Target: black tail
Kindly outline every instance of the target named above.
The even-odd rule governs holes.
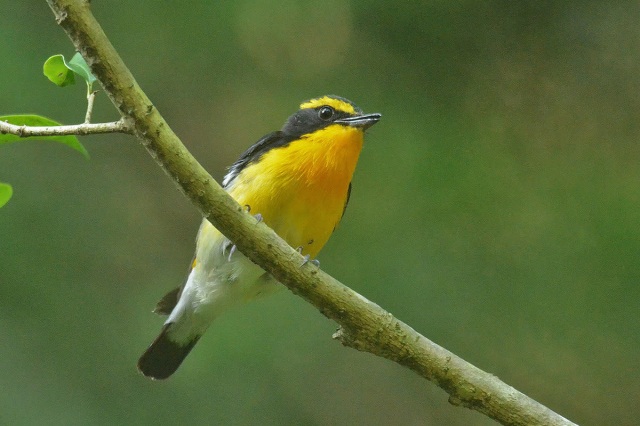
[[[181,345],[169,339],[168,332],[172,324],[166,324],[162,329],[159,335],[139,359],[137,366],[140,372],[146,376],[156,380],[165,379],[171,376],[178,368],[199,339],[199,336],[185,345]]]

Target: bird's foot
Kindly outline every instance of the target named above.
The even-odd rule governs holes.
[[[233,244],[229,252],[228,259],[229,263],[231,260],[231,258],[234,253],[235,253],[236,249],[237,248],[235,244]]]
[[[310,259],[310,255],[308,254],[304,256],[304,260],[302,264],[301,263],[301,267],[307,264],[307,263],[311,263],[317,267],[319,268],[320,266],[320,261],[317,259]]]
[[[259,223],[263,221],[263,216],[259,213],[258,213],[254,215],[254,217],[257,221]],[[249,204],[245,204],[244,206],[247,213],[251,213],[251,207]]]

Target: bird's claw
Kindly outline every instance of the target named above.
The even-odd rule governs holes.
[[[257,214],[255,214],[254,217],[257,221],[259,223],[263,221],[263,216],[259,213]],[[251,213],[251,207],[249,204],[245,204],[244,207],[247,213]]]
[[[229,263],[231,260],[231,258],[234,253],[236,250],[236,246],[234,243],[231,248],[229,252],[228,259]]]
[[[301,267],[307,264],[307,263],[311,263],[317,267],[319,268],[320,266],[320,261],[317,259],[310,259],[310,255],[308,254],[304,256],[303,264],[302,262]]]

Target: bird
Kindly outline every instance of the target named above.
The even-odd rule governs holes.
[[[336,95],[325,95],[302,102],[297,111],[286,120],[281,130],[269,133],[252,145],[228,169],[221,185],[235,200],[271,228],[290,245],[304,255],[306,260],[314,260],[342,219],[351,194],[351,182],[363,144],[365,131],[381,119],[380,113],[365,114],[352,102]],[[141,374],[155,380],[166,379],[172,375],[215,319],[228,309],[254,298],[270,294],[282,286],[273,277],[236,250],[234,245],[204,217],[197,234],[195,254],[185,283],[165,295],[158,303],[153,312],[168,317],[157,337],[140,357],[137,366]]]

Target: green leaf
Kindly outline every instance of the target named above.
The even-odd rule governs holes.
[[[2,207],[9,201],[12,196],[13,190],[11,186],[11,185],[4,183],[0,182],[0,208]]]
[[[4,144],[28,140],[49,140],[61,143],[79,152],[88,159],[89,155],[87,151],[79,141],[77,137],[73,135],[53,136],[39,136],[21,137],[16,135],[0,133],[0,146]],[[38,126],[59,126],[62,124],[42,116],[25,114],[26,115],[14,115],[0,116],[0,121],[4,121],[15,125]]]
[[[43,70],[46,77],[58,86],[63,87],[75,83],[75,73],[80,76],[87,82],[88,91],[91,91],[92,84],[96,81],[96,77],[92,74],[88,65],[80,53],[77,53],[67,62],[62,54],[52,56],[44,63]]]
[[[72,69],[68,67],[64,59],[63,55],[54,55],[46,60],[43,66],[43,72],[46,77],[55,84],[60,87],[70,85],[75,83],[75,77]]]
[[[76,53],[68,63],[67,67],[77,74],[81,76],[87,83],[91,87],[92,83],[96,81],[96,77],[92,74],[90,69],[88,65],[80,53]]]

